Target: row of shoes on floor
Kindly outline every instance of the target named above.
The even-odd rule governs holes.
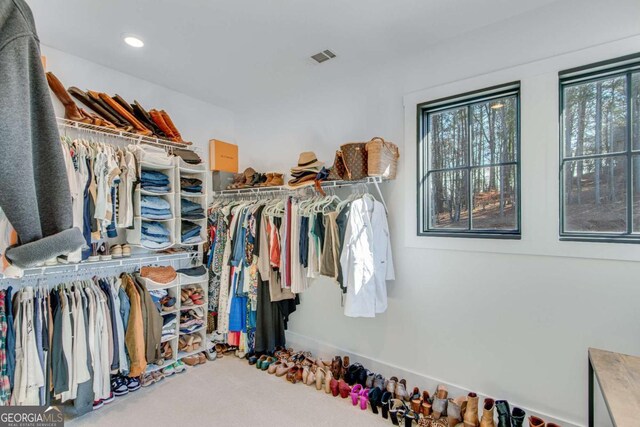
[[[515,407],[511,410],[508,401],[484,398],[481,417],[479,417],[479,399],[476,392],[454,398],[449,397],[447,388],[443,385],[438,386],[433,397],[425,390],[421,393],[418,387],[414,387],[411,393],[404,379],[399,380],[394,376],[388,379],[367,369],[360,363],[351,364],[348,356],[342,357],[336,356],[331,362],[313,358],[310,352],[295,352],[291,349],[277,348],[273,355],[252,356],[248,357],[250,365],[256,364],[256,368],[281,377],[294,384],[300,382],[337,397],[350,398],[353,406],[359,406],[362,411],[370,408],[374,414],[381,413],[384,419],[390,419],[394,426],[403,424],[408,427],[415,424],[424,427],[522,427],[526,416],[522,409]],[[546,423],[538,417],[530,416],[529,427],[560,427],[554,423]],[[496,412],[498,421],[494,421]]]
[[[85,92],[76,87],[71,87],[67,90],[59,79],[49,71],[46,76],[50,88],[65,107],[65,118],[71,120],[102,127],[170,140],[176,143],[189,146],[193,143],[184,141],[179,131],[166,111],[153,109],[147,112],[137,100],[130,104],[117,94],[112,97],[106,94],[89,90]],[[81,102],[89,111],[85,110],[77,105],[71,96]]]
[[[263,187],[280,186],[284,185],[284,174],[274,172],[262,173],[256,172],[253,168],[249,167],[243,173],[235,174],[233,184],[229,185],[226,189],[236,189],[254,187]]]

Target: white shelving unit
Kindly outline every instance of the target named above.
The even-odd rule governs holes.
[[[170,314],[176,314],[176,334],[165,338],[161,342],[169,342],[172,348],[173,356],[172,360],[166,361],[161,365],[150,364],[147,368],[147,372],[151,372],[162,369],[177,360],[181,359],[190,355],[205,351],[206,347],[206,337],[208,297],[208,272],[204,275],[195,277],[179,274],[173,282],[166,284],[160,284],[149,280],[145,280],[145,284],[148,290],[166,289],[170,296],[177,299],[173,310],[166,312],[162,310],[161,314],[163,317]],[[180,332],[180,317],[184,312],[197,307],[201,307],[204,322],[202,326],[190,333],[184,333]],[[197,306],[193,305],[187,306],[182,306],[181,295],[181,290],[188,286],[194,286],[198,287],[202,290],[203,300],[203,304]],[[189,335],[199,335],[201,339],[201,343],[199,347],[189,352],[185,352],[179,351],[179,338],[184,337]]]
[[[177,160],[176,179],[181,191],[177,191],[176,203],[179,219],[176,223],[176,230],[177,244],[188,247],[195,246],[201,247],[207,240],[207,209],[208,205],[207,196],[207,178],[208,172],[204,164],[196,165],[192,165],[185,162],[181,158]],[[184,243],[181,238],[182,234],[182,221],[188,221],[200,226],[199,242],[195,243]],[[183,199],[187,200],[200,205],[204,211],[201,219],[196,219],[182,218],[181,209]],[[185,192],[181,185],[181,178],[191,178],[200,180],[202,183],[202,193]]]

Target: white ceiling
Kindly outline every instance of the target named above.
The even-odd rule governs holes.
[[[266,99],[294,91],[303,85],[313,83],[330,70],[332,74],[361,70],[424,50],[427,46],[544,6],[554,0],[233,0],[120,0],[98,1],[76,0],[30,0],[41,41],[46,45],[130,74],[223,107],[233,109],[257,99]],[[314,63],[308,56],[324,49],[332,49],[339,58],[320,65]],[[122,33],[134,33],[147,43],[143,49],[133,49],[122,42]]]

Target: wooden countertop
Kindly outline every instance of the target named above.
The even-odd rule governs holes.
[[[640,357],[627,355],[593,348],[589,348],[589,357],[612,421],[616,427],[640,426]]]

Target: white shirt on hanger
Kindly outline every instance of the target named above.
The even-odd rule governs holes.
[[[386,280],[394,280],[395,276],[391,250],[389,230],[384,206],[370,195],[366,195],[362,198],[351,202],[349,219],[346,227],[344,244],[340,259],[344,279],[344,283],[347,288],[344,311],[345,315],[351,317],[375,317],[375,314],[386,311],[387,301]]]

